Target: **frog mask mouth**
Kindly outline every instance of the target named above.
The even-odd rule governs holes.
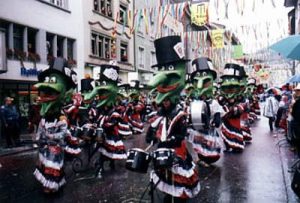
[[[71,95],[67,92],[66,87],[66,83],[63,78],[58,74],[53,73],[46,77],[45,77],[44,81],[36,84],[35,86],[38,90],[39,94],[38,102],[41,103],[41,110],[40,112],[42,116],[44,116],[49,113],[50,113],[50,109],[53,113],[55,111],[59,111],[59,106],[63,104],[67,95]],[[74,89],[70,89],[70,94],[72,90]]]
[[[54,101],[58,99],[60,95],[60,92],[55,89],[48,86],[40,86],[39,91],[39,95],[38,102],[41,103],[45,103]]]
[[[240,83],[238,78],[232,77],[224,77],[220,89],[221,94],[228,99],[236,98],[240,92],[241,90],[241,88]]]
[[[118,89],[116,85],[108,83],[108,84],[97,86],[93,89],[93,91],[86,95],[84,99],[86,103],[86,104],[90,104],[93,100],[93,99],[97,97],[97,104],[96,106],[97,108],[105,106],[113,106],[116,102],[119,95],[118,93]]]

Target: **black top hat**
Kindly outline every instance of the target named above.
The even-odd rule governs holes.
[[[93,87],[92,82],[95,81],[91,78],[85,78],[87,79],[82,79],[81,82],[81,92],[85,92],[92,91],[93,89]]]
[[[165,65],[171,64],[172,63],[190,61],[185,59],[185,53],[183,44],[181,41],[181,37],[179,36],[169,36],[161,38],[160,38],[154,41],[155,48],[156,52],[157,64],[152,66],[153,67],[157,67],[159,68]]]
[[[206,57],[202,57],[195,59],[192,62],[192,66],[194,67],[195,65],[196,69],[191,75],[191,79],[193,79],[199,71],[200,72],[209,72],[213,74],[213,79],[216,79],[217,75],[216,71],[214,69],[212,62],[212,60]]]
[[[119,78],[119,69],[121,69],[117,66],[116,65],[104,64],[105,65],[101,65],[100,77],[99,79],[100,83],[106,82],[113,83],[117,85]]]
[[[247,78],[248,76],[246,73],[246,72],[243,66],[240,66],[240,77],[243,78]]]
[[[141,89],[140,81],[138,80],[132,80],[130,81],[134,83],[134,86],[130,88],[135,89]]]
[[[39,82],[43,82],[44,81],[46,76],[50,75],[51,73],[55,73],[59,74],[64,77],[64,78],[67,83],[67,89],[76,88],[77,86],[77,75],[75,71],[71,70],[68,66],[67,60],[60,57],[59,58],[55,58],[54,60],[50,62],[50,64],[49,68],[45,70],[38,75],[38,80]]]
[[[241,75],[240,72],[241,67],[237,64],[229,63],[227,64],[226,64],[224,69],[223,74],[221,77],[221,78],[226,77],[235,77],[239,79],[241,78],[240,75]]]
[[[121,88],[128,90],[130,88],[130,84],[126,83],[122,84],[119,84],[118,87]]]

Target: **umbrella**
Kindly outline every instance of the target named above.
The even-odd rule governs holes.
[[[265,92],[267,92],[268,94],[272,94],[271,93],[275,95],[281,95],[281,90],[279,88],[275,87],[270,87],[272,88],[268,88]]]
[[[289,83],[299,83],[300,81],[300,74],[298,74],[293,76],[286,82]]]
[[[269,48],[279,53],[285,57],[291,59],[296,60],[300,60],[300,35],[294,35],[290,36],[277,42]]]

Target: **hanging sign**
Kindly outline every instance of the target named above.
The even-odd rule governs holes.
[[[199,3],[191,4],[190,11],[191,9],[191,23],[197,26],[202,26],[208,23],[208,2],[203,2]]]
[[[243,57],[243,49],[242,45],[237,45],[233,46],[233,57],[234,59],[238,59]]]
[[[212,30],[211,33],[212,48],[216,48],[219,49],[224,47],[224,30],[222,29],[215,29],[217,30]]]

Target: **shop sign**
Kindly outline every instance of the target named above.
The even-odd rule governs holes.
[[[27,77],[34,76],[38,76],[42,71],[43,70],[38,70],[35,68],[28,68],[30,69],[23,67],[21,67],[21,76],[25,76]]]

